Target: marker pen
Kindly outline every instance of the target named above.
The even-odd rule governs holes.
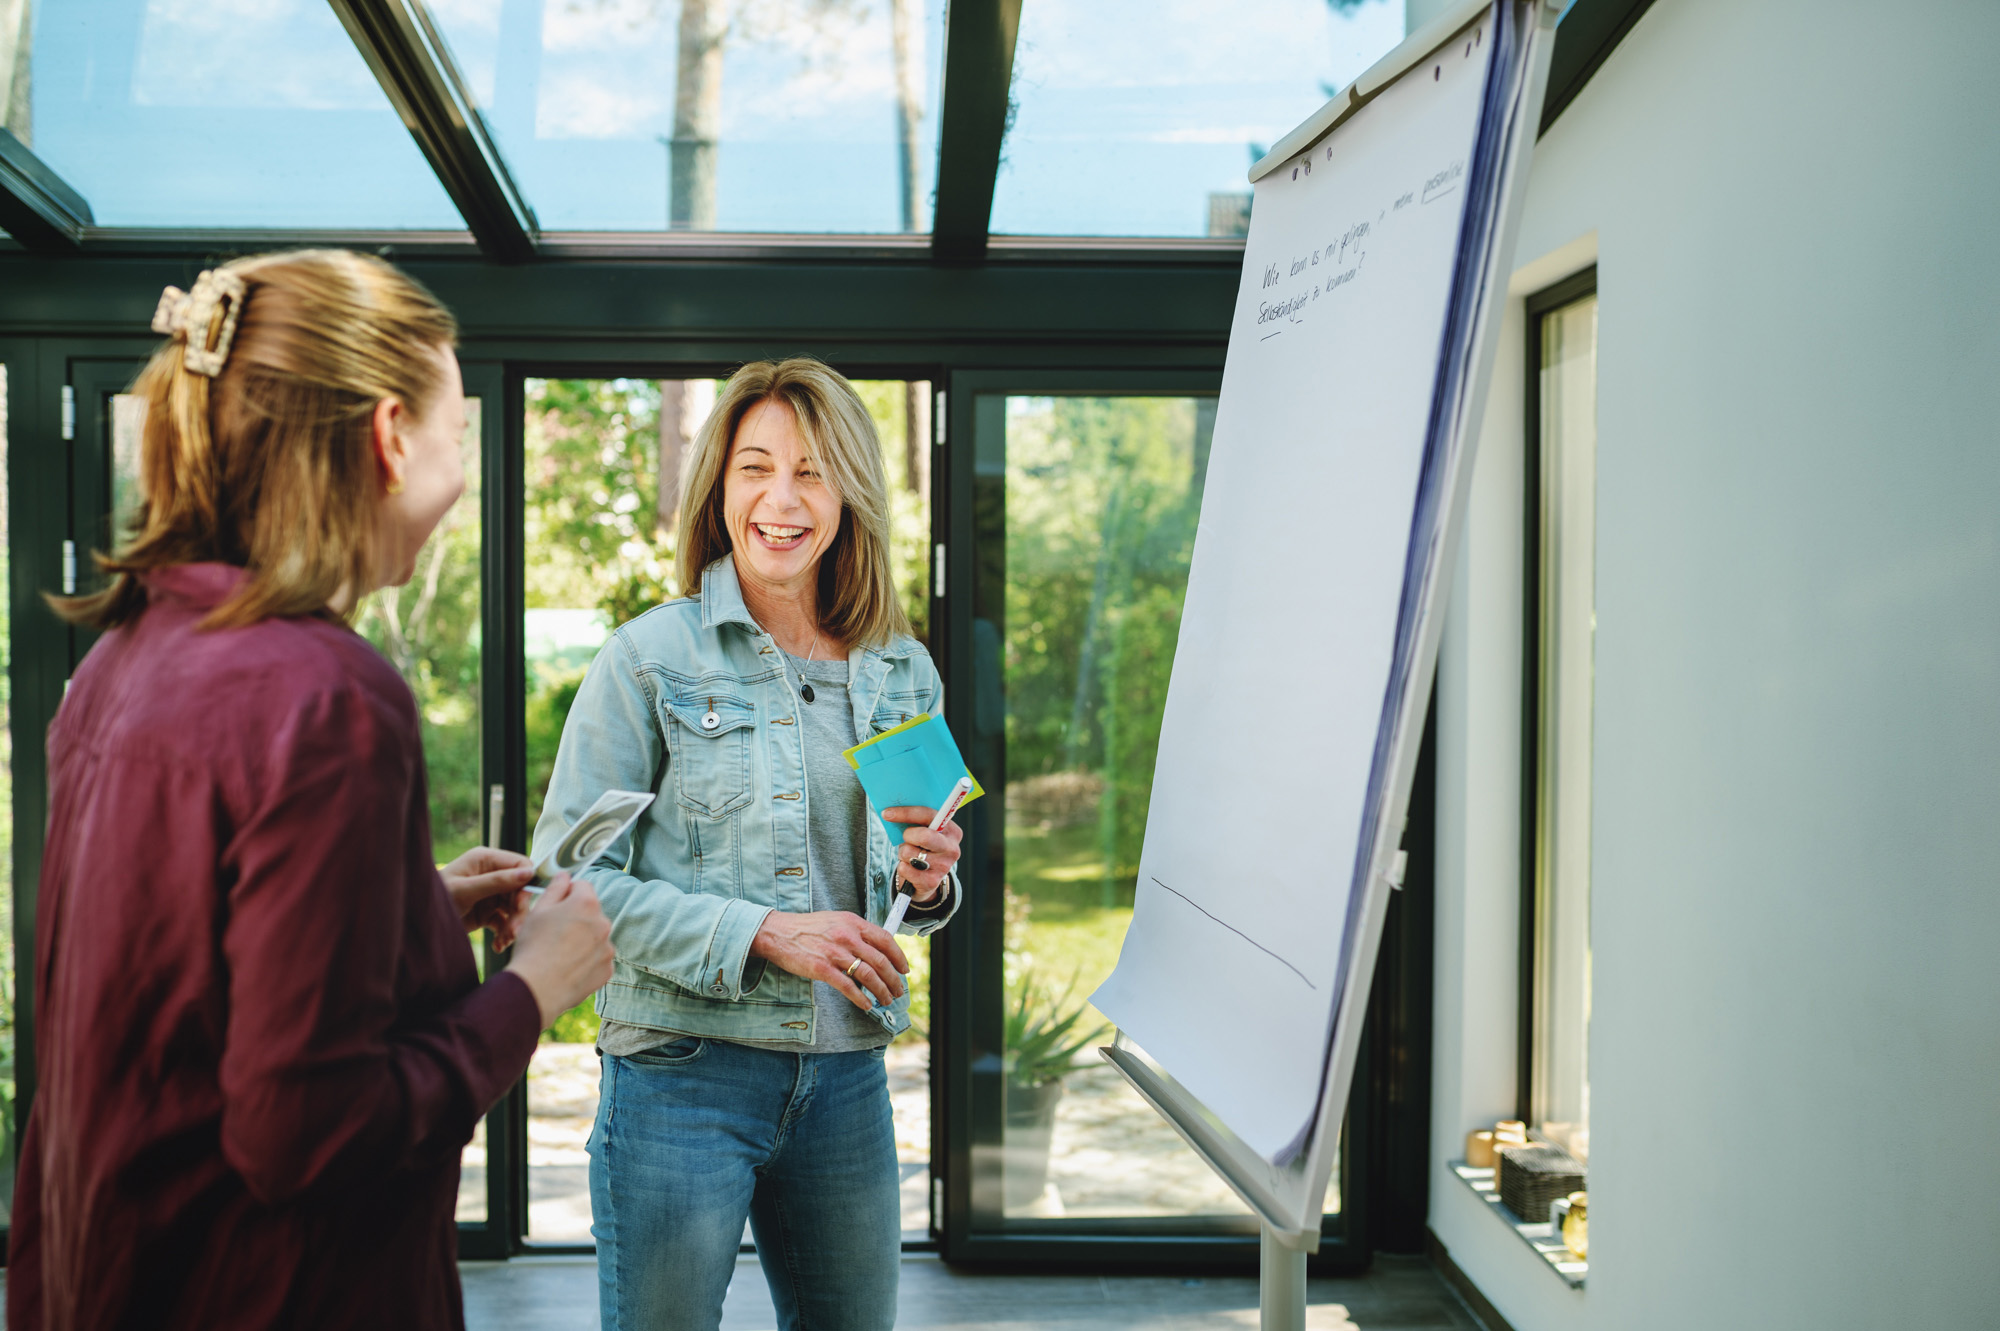
[[[955,814],[970,793],[973,784],[971,776],[963,776],[954,785],[929,825],[929,830],[936,831]],[[902,922],[913,899],[913,887],[902,880],[901,862],[899,860],[895,896],[884,924],[885,930],[893,934]]]

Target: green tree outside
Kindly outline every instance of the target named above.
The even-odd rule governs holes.
[[[410,687],[418,705],[428,774],[434,858],[445,863],[485,839],[481,770],[480,681],[481,621],[480,400],[468,399],[468,428],[460,443],[468,488],[418,556],[414,575],[404,587],[382,589],[366,600],[355,626],[396,667]]]
[[[1014,398],[1007,410],[1005,621],[1002,648],[1006,696],[1007,966],[1010,989],[1034,986],[1084,995],[1112,970],[1129,923],[1165,704],[1206,469],[1212,402],[1185,398]]]

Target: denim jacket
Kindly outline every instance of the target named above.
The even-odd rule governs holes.
[[[705,569],[699,595],[667,602],[617,629],[594,660],[570,708],[534,843],[537,858],[550,852],[569,826],[607,789],[654,790],[658,797],[635,826],[577,876],[593,885],[611,922],[617,956],[613,977],[595,1000],[600,1015],[617,1021],[717,1038],[813,1041],[812,982],[750,957],[750,944],[770,910],[811,911],[807,831],[812,809],[797,709],[802,704],[785,671],[781,649],[747,612],[731,556]],[[856,648],[848,654],[855,733],[862,739],[942,707],[942,682],[922,645],[901,636],[882,649]],[[880,820],[871,810],[867,825],[867,918],[880,925],[888,911],[896,855]],[[871,1014],[892,1035],[908,1029],[908,995]],[[960,886],[952,878],[950,910],[902,926],[905,933],[931,933],[957,911]]]

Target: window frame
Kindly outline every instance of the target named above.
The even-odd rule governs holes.
[[[1522,570],[1519,903],[1516,1118],[1535,1128],[1535,1058],[1537,1035],[1543,1024],[1536,978],[1542,924],[1538,886],[1541,856],[1543,723],[1543,490],[1542,343],[1544,320],[1574,303],[1598,295],[1597,268],[1594,264],[1525,298]]]
[[[945,1035],[932,1080],[943,1088],[943,1113],[934,1112],[934,1168],[942,1168],[940,1251],[946,1261],[1027,1266],[1039,1270],[1140,1266],[1222,1270],[1255,1260],[1259,1239],[1253,1216],[1040,1219],[1003,1217],[990,1162],[1004,1137],[997,1091],[1003,997],[997,986],[1003,946],[1004,835],[990,816],[998,807],[982,803],[967,810],[963,872],[969,906],[933,955],[933,1020]],[[1349,1274],[1366,1268],[1380,1235],[1402,1251],[1421,1246],[1404,1216],[1379,1227],[1375,1210],[1384,1200],[1422,1190],[1422,1157],[1380,1111],[1387,1102],[1422,1119],[1417,1140],[1428,1135],[1429,1084],[1395,1079],[1386,1047],[1400,1039],[1428,1047],[1430,978],[1427,962],[1431,943],[1429,846],[1426,842],[1415,890],[1396,893],[1419,903],[1391,913],[1370,997],[1369,1018],[1343,1123],[1339,1166],[1330,1184],[1341,1209],[1323,1218],[1321,1250],[1310,1260],[1314,1274]],[[975,477],[981,398],[1027,396],[1091,397],[1220,396],[1221,367],[1115,368],[1087,369],[958,369],[947,380],[948,427],[935,471],[934,525],[950,556],[933,621],[933,651],[946,684],[946,715],[955,733],[971,735],[978,687],[973,636],[982,579],[1004,576],[1006,527],[991,533],[980,527]],[[1427,827],[1433,776],[1420,772],[1411,817]],[[982,774],[990,789],[1001,789],[1001,771]]]

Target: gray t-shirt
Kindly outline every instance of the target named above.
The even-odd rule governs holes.
[[[794,687],[802,674],[815,690],[815,701],[800,704],[808,799],[808,873],[813,911],[846,911],[865,916],[864,886],[867,870],[867,801],[858,780],[842,753],[857,743],[848,691],[849,663],[840,659],[808,662],[786,653]],[[814,1039],[808,1044],[792,1041],[739,1040],[734,1042],[788,1052],[832,1053],[875,1048],[889,1044],[889,1033],[828,984],[814,982]],[[625,1056],[651,1049],[678,1033],[606,1020],[601,1029],[597,1046],[604,1052]]]

